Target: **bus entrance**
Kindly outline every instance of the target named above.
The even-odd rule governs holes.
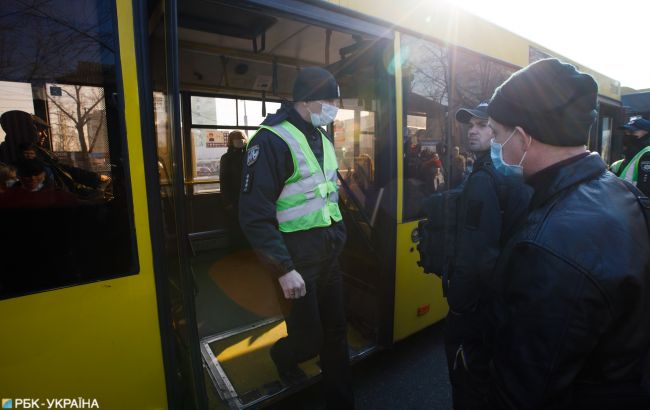
[[[287,332],[281,313],[288,302],[281,297],[276,274],[260,263],[239,229],[236,209],[232,209],[232,186],[240,187],[224,167],[223,155],[236,151],[228,147],[229,136],[241,132],[249,140],[263,119],[291,99],[293,81],[301,67],[323,66],[333,73],[341,89],[340,111],[330,129],[339,165],[340,203],[348,232],[348,240],[341,262],[344,275],[350,354],[353,359],[362,357],[390,338],[391,323],[380,312],[392,312],[392,307],[379,305],[392,269],[386,258],[393,253],[394,229],[390,209],[394,194],[385,190],[394,168],[392,86],[394,80],[388,70],[393,44],[391,39],[341,29],[274,12],[202,2],[180,2],[178,12],[178,60],[180,92],[182,147],[170,147],[158,140],[159,166],[164,170],[182,166],[184,179],[172,182],[183,186],[175,189],[173,202],[183,201],[185,235],[178,237],[178,245],[187,249],[185,260],[192,290],[200,352],[213,389],[207,386],[208,396],[233,408],[253,407],[265,400],[288,393],[298,387],[281,382],[269,354],[270,347]],[[320,374],[318,357],[300,365],[311,381]],[[178,148],[182,149],[182,164],[165,163],[171,156],[160,154]],[[152,56],[166,51],[152,47]]]

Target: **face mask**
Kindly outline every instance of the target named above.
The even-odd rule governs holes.
[[[43,188],[44,184],[43,182],[40,182],[35,188],[31,190],[31,192],[35,192],[39,191]]]
[[[318,114],[311,112],[308,107],[307,109],[309,112],[312,125],[316,127],[324,126],[334,121],[338,111],[337,107],[333,105],[325,103],[321,103],[321,112],[322,113]]]
[[[18,179],[9,179],[5,181],[6,187],[9,188],[13,187],[16,184],[17,180]]]
[[[516,128],[503,144],[496,143],[494,139],[491,140],[491,157],[494,168],[499,172],[506,176],[512,176],[523,179],[523,169],[522,164],[526,155],[525,151],[518,165],[514,165],[508,164],[503,160],[503,154],[502,150],[504,146],[508,143],[516,131]]]

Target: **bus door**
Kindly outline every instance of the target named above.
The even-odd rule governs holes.
[[[400,33],[399,40],[396,45],[400,52],[403,103],[402,107],[403,131],[402,179],[403,186],[398,215],[396,292],[395,311],[395,340],[399,340],[444,318],[449,308],[442,294],[441,280],[435,275],[425,275],[417,264],[419,256],[416,250],[418,238],[417,223],[426,217],[426,210],[423,206],[427,197],[452,189],[460,187],[471,171],[476,155],[469,150],[467,139],[468,126],[455,121],[456,110],[465,107],[475,108],[480,102],[489,100],[495,89],[515,71],[515,67],[464,49]]]
[[[240,133],[249,140],[267,115],[276,112],[283,102],[291,99],[293,82],[299,69],[308,66],[326,67],[336,76],[341,88],[341,109],[331,128],[341,176],[341,202],[349,237],[342,260],[348,304],[349,340],[352,357],[362,357],[381,343],[383,331],[391,326],[382,324],[382,310],[391,303],[382,304],[385,282],[390,273],[394,226],[388,208],[395,195],[382,188],[391,180],[394,167],[393,123],[390,80],[385,64],[392,52],[392,41],[375,35],[349,31],[356,26],[342,17],[336,26],[312,22],[303,17],[255,7],[193,1],[184,1],[179,6],[179,71],[182,103],[183,171],[186,235],[189,251],[186,261],[195,285],[196,324],[202,355],[212,384],[207,393],[214,400],[234,408],[247,408],[288,393],[297,387],[282,384],[269,355],[269,348],[286,333],[277,275],[260,263],[241,232],[233,199],[239,194],[242,152],[229,145],[229,140]],[[321,373],[315,357],[301,366],[311,380]]]
[[[206,408],[207,403],[200,354],[194,302],[196,287],[188,262],[190,247],[188,242],[187,205],[185,200],[181,127],[181,105],[179,89],[178,58],[177,2],[173,0],[160,1],[152,0],[138,8],[141,27],[148,27],[148,35],[142,34],[142,48],[148,51],[148,59],[141,62],[143,105],[143,127],[150,137],[144,139],[150,141],[149,150],[145,150],[145,159],[148,164],[150,198],[156,198],[149,203],[153,244],[161,320],[161,334],[168,358],[167,367],[170,408]]]

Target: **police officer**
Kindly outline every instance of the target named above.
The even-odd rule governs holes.
[[[618,176],[637,186],[645,195],[650,196],[650,121],[642,118],[637,118],[618,128],[625,131],[624,142],[624,150],[625,158],[615,162],[611,165],[610,170]]]
[[[285,316],[288,336],[277,341],[269,352],[284,383],[298,382],[306,377],[297,365],[319,354],[328,408],[346,409],[355,407],[351,385],[342,289],[342,275],[337,261],[347,236],[338,204],[337,163],[333,144],[322,128],[334,120],[338,109],[339,88],[333,76],[324,69],[312,67],[301,69],[295,81],[293,91],[293,103],[283,105],[277,113],[268,117],[248,144],[242,180],[240,203],[240,223],[245,234],[259,257],[276,271],[284,298],[292,300],[292,306]]]
[[[488,124],[487,101],[473,109],[463,108],[456,112],[456,121],[470,126],[468,133],[468,147],[477,157],[472,171],[465,183],[460,197],[457,221],[457,251],[450,270],[445,276],[446,294],[450,309],[446,322],[445,340],[454,409],[479,409],[488,408],[489,374],[488,368],[489,358],[485,341],[486,306],[487,302],[485,289],[492,280],[492,273],[503,244],[513,231],[516,225],[525,215],[525,210],[530,198],[530,189],[519,181],[503,175],[495,170],[490,157],[490,143],[494,136]]]

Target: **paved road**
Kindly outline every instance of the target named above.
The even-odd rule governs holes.
[[[357,408],[359,410],[394,409],[421,410],[451,410],[451,395],[445,360],[442,333],[444,324],[440,323],[396,344],[392,349],[378,353],[354,366],[354,384]],[[306,410],[319,409],[324,406],[319,385],[317,384],[270,407],[274,410]]]

